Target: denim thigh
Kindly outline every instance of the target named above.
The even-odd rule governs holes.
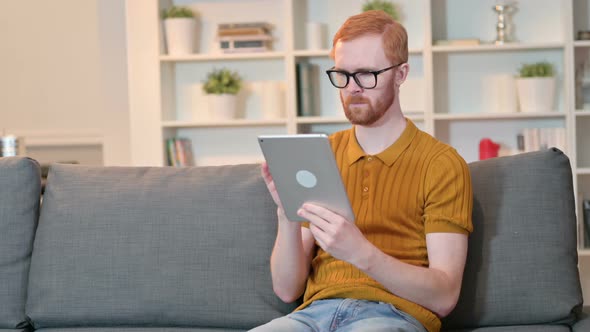
[[[413,332],[426,332],[426,330],[418,321],[408,314],[401,311],[388,303],[350,299],[329,299],[316,301],[304,309],[274,320],[250,331],[259,332],[272,332],[276,331],[297,332],[351,332],[355,331],[378,332],[398,331]]]

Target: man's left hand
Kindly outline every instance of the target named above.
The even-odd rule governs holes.
[[[310,203],[305,203],[298,211],[298,215],[310,222],[310,230],[318,244],[323,250],[329,253],[336,258],[350,263],[362,269],[366,267],[370,256],[374,247],[364,236],[354,223],[335,213],[323,207]]]

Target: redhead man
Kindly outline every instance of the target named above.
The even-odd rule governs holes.
[[[349,18],[334,36],[331,56],[336,65],[326,72],[332,84],[339,89],[344,111],[353,127],[330,136],[330,142],[356,217],[350,221],[327,209],[306,202],[297,212],[307,223],[292,222],[286,218],[267,165],[262,165],[262,174],[273,198],[277,204],[278,232],[271,258],[271,269],[274,291],[284,302],[292,302],[303,296],[303,303],[292,313],[256,328],[252,331],[440,331],[441,318],[450,313],[458,301],[467,252],[468,235],[471,231],[472,193],[470,176],[467,165],[454,149],[418,129],[411,121],[403,116],[399,99],[399,89],[409,74],[407,38],[406,30],[382,11],[369,11]]]

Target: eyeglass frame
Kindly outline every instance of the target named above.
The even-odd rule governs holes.
[[[352,77],[358,86],[364,89],[373,89],[377,87],[378,81],[377,76],[382,73],[389,70],[399,66],[406,62],[402,62],[400,63],[380,70],[374,71],[359,71],[351,73],[341,70],[337,70],[333,68],[325,71],[328,76],[330,81],[333,86],[339,89],[343,89],[347,87],[350,82],[350,77]],[[371,87],[364,87],[359,81],[356,76],[358,74],[369,74],[367,73],[373,74],[375,79],[375,85]],[[332,80],[330,74],[334,72],[346,75],[346,84],[341,87],[336,86]]]

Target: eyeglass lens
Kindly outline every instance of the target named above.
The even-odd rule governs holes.
[[[376,83],[376,78],[374,74],[369,72],[361,72],[353,74],[348,74],[340,72],[330,72],[330,79],[335,86],[339,88],[342,88],[346,87],[349,79],[348,76],[349,75],[356,79],[356,83],[360,85],[363,88],[371,88],[375,87]]]

